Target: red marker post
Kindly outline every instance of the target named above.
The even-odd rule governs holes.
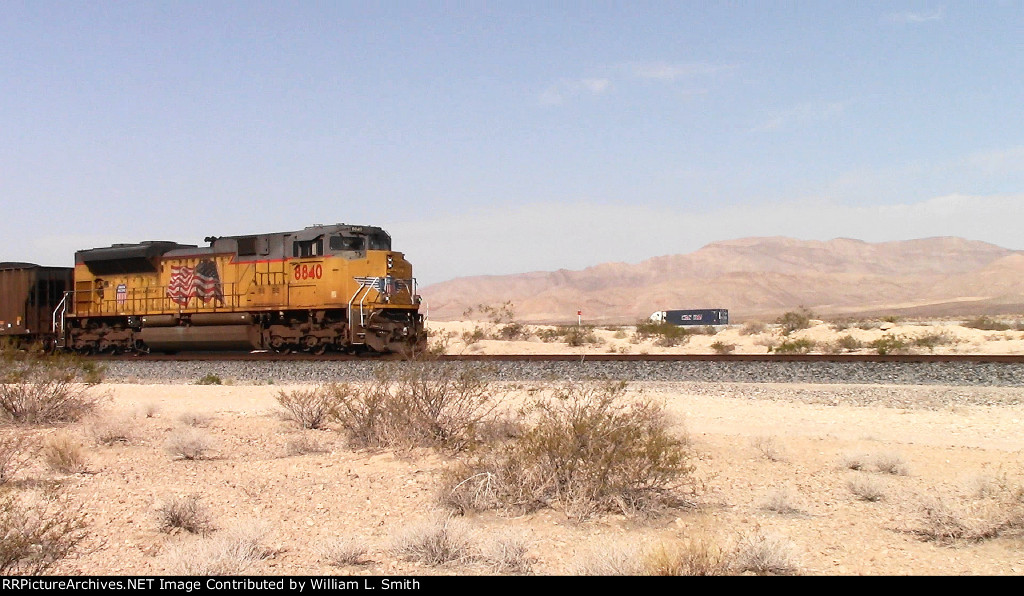
[[[582,310],[578,310],[577,312],[578,318],[578,326],[581,326],[582,322]]]

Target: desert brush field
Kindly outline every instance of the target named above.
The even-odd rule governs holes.
[[[1016,575],[1024,572],[1024,387],[834,383],[632,382],[562,378],[542,381],[495,381],[474,365],[422,362],[384,369],[365,381],[330,384],[241,383],[225,378],[172,382],[161,379],[101,379],[100,372],[6,353],[0,406],[5,420],[0,437],[0,573],[12,574],[163,575],[736,575]],[[1024,331],[894,324],[868,329],[813,324],[784,333],[775,325],[692,335],[681,346],[707,350],[717,341],[739,354],[810,336],[819,347],[853,334],[862,351],[884,335],[906,338],[899,350],[1020,353]],[[543,341],[543,326],[510,340],[495,338],[502,325],[485,322],[433,324],[432,341],[451,351],[520,353],[525,350],[651,351],[677,349],[624,328],[590,330],[601,342]],[[942,333],[943,340],[915,346],[913,338]]]

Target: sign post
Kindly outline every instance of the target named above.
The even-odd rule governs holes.
[[[578,310],[577,312],[578,320],[578,326],[581,326],[582,322],[582,310]]]

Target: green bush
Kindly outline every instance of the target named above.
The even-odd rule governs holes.
[[[927,348],[929,351],[933,351],[938,346],[956,343],[956,338],[945,332],[933,332],[913,338],[912,342],[915,347]]]
[[[801,306],[798,311],[790,311],[783,314],[777,321],[781,328],[784,335],[788,335],[794,331],[810,327],[810,321],[813,317],[813,312]]]
[[[597,344],[602,342],[594,332],[592,326],[564,325],[548,329],[542,329],[537,335],[541,340],[547,343],[558,342],[562,342],[574,347],[578,347],[588,344]]]
[[[845,335],[837,340],[836,344],[837,348],[841,351],[851,352],[863,348],[863,342],[862,342],[851,335]]]
[[[979,316],[962,324],[965,327],[982,330],[999,331],[1011,330],[1013,326],[1009,324],[992,318],[987,316]]]
[[[788,339],[784,340],[774,347],[774,352],[781,354],[806,354],[813,350],[816,346],[816,342],[810,339],[803,338],[797,339]]]
[[[196,381],[196,385],[222,385],[222,380],[217,374],[208,373]]]
[[[524,325],[514,321],[504,325],[498,329],[495,335],[499,339],[508,341],[523,340],[529,339],[534,334]]]
[[[886,355],[896,353],[900,353],[906,351],[908,347],[906,340],[899,336],[885,336],[869,343],[868,346],[876,351],[880,355]]]
[[[690,338],[693,332],[685,327],[662,322],[654,322],[646,319],[636,322],[635,338],[640,341],[654,339],[654,344],[663,347],[670,347],[678,345],[685,344]]]

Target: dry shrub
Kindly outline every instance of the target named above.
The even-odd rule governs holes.
[[[202,413],[190,411],[181,414],[177,417],[178,421],[187,426],[194,427],[205,427],[209,425],[212,419],[209,415]]]
[[[96,367],[67,355],[49,355],[36,351],[21,352],[5,348],[0,354],[0,418],[16,424],[39,424],[77,421],[95,409],[103,398],[93,395],[93,387],[101,381]]]
[[[362,539],[344,538],[338,538],[321,547],[322,556],[330,565],[339,567],[350,566],[365,565],[372,562],[366,556],[368,549],[366,543]]]
[[[787,488],[776,488],[768,493],[762,502],[761,509],[785,515],[801,513],[802,509],[797,505],[796,500],[792,493]]]
[[[105,417],[94,421],[88,425],[87,430],[88,434],[97,444],[109,446],[120,443],[123,444],[131,444],[135,439],[135,432],[136,422],[128,418],[122,417]]]
[[[151,402],[146,402],[139,405],[138,410],[139,415],[146,418],[155,418],[160,409],[159,403]]]
[[[645,569],[644,552],[641,546],[631,543],[614,543],[590,549],[576,563],[572,571],[573,575],[594,576],[635,576],[642,575]]]
[[[752,445],[760,452],[762,456],[769,461],[776,462],[784,461],[785,457],[782,448],[774,437],[768,436],[762,436],[752,439]]]
[[[395,448],[434,447],[460,451],[476,443],[486,434],[498,400],[492,396],[492,388],[485,368],[474,364],[447,363],[428,360],[417,360],[390,366],[381,364],[376,370],[374,380],[365,388],[350,384],[332,384],[329,390],[337,404],[333,417],[341,425],[351,444],[360,447],[391,447]]]
[[[902,456],[896,453],[882,453],[875,456],[875,465],[880,472],[894,475],[905,476],[909,474],[909,468]]]
[[[765,323],[758,321],[750,321],[745,323],[740,330],[740,335],[754,335],[762,333],[767,330],[767,325]]]
[[[659,544],[646,552],[642,561],[644,575],[656,576],[716,576],[729,574],[732,554],[717,541],[703,534],[699,534],[677,542]]]
[[[339,406],[340,398],[338,393],[327,388],[321,387],[298,389],[288,392],[280,391],[277,396],[277,401],[285,410],[289,418],[299,424],[300,427],[307,429],[323,429],[330,417],[336,413]]]
[[[436,566],[458,562],[467,562],[473,560],[473,540],[467,528],[456,520],[449,518],[439,518],[408,527],[395,541],[394,552],[404,560],[417,562],[432,566]]]
[[[868,456],[860,453],[849,453],[844,455],[840,458],[839,465],[843,468],[854,470],[864,470],[868,465]]]
[[[200,502],[200,495],[193,494],[186,496],[175,496],[170,498],[157,509],[158,525],[161,532],[168,533],[180,529],[193,534],[206,534],[213,529],[210,517],[206,509]]]
[[[1024,531],[1024,488],[1001,483],[998,488],[992,491],[992,496],[966,503],[950,504],[947,500],[935,495],[922,501],[916,519],[906,531],[924,540],[947,544],[962,542],[977,542],[1009,535],[1020,536]]]
[[[443,492],[446,505],[464,510],[484,509],[533,510],[558,502],[569,517],[584,519],[598,511],[645,512],[663,504],[680,502],[677,489],[692,470],[685,442],[671,434],[663,407],[645,400],[628,401],[625,397],[626,383],[575,383],[555,388],[527,406],[524,412],[531,424],[520,436],[501,443],[484,447],[474,460],[455,467],[446,475]]]
[[[87,460],[84,448],[80,441],[66,433],[59,433],[46,438],[42,448],[42,454],[46,463],[51,469],[64,474],[75,474],[85,472],[87,468]]]
[[[169,566],[173,574],[182,575],[223,576],[248,574],[255,563],[273,556],[278,552],[265,544],[269,530],[266,524],[253,520],[243,525],[239,525],[221,532],[211,538],[204,538],[196,542],[179,544],[171,548],[169,554]]]
[[[523,540],[512,537],[503,536],[495,539],[486,545],[483,550],[482,558],[495,572],[503,574],[528,574],[536,560],[528,554],[528,546]]]
[[[302,434],[286,442],[285,449],[287,456],[298,456],[308,454],[316,454],[329,452],[331,450],[305,434]]]
[[[17,432],[5,431],[0,434],[0,485],[4,484],[10,480],[17,472],[23,468],[33,454],[33,443],[29,437]]]
[[[884,500],[885,496],[885,486],[875,478],[862,476],[854,476],[848,483],[848,488],[858,499],[870,502],[876,502]]]
[[[0,497],[0,575],[40,575],[48,572],[55,564],[73,554],[87,536],[85,529],[85,514],[80,507],[72,506],[66,499],[54,494],[24,495],[8,492]]]
[[[796,562],[794,544],[780,536],[772,535],[764,535],[759,533],[741,540],[736,549],[731,565],[734,571],[741,573],[754,573],[760,575],[791,575],[797,573],[799,568]]]
[[[210,459],[210,452],[215,449],[214,441],[206,432],[190,427],[176,430],[168,439],[165,445],[165,449],[174,456],[187,460],[195,460]]]

